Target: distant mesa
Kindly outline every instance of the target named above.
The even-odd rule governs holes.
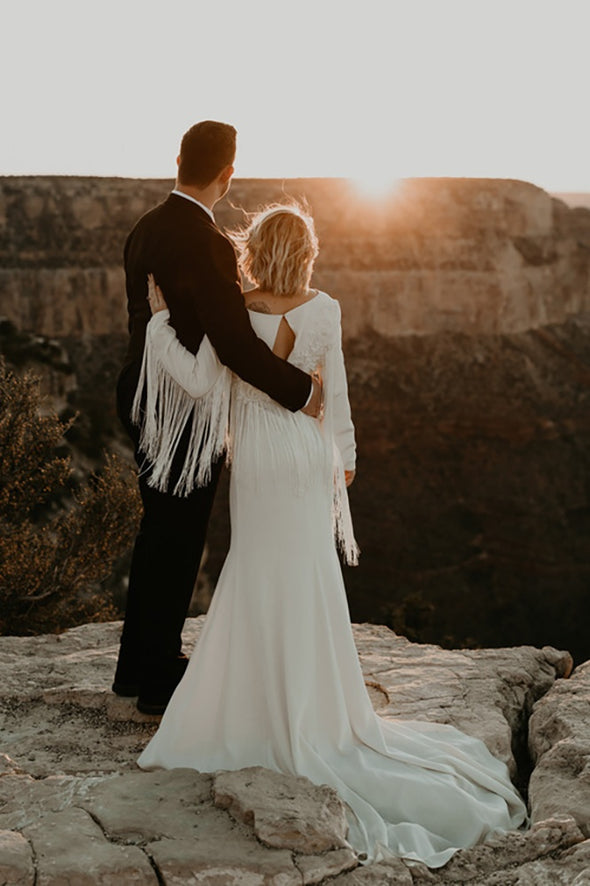
[[[553,192],[552,196],[563,201],[569,206],[573,208],[580,207],[590,209],[590,192]]]
[[[558,322],[589,308],[590,240],[590,210],[573,209],[532,184],[506,179],[402,179],[387,199],[375,202],[361,196],[352,182],[340,179],[238,179],[216,213],[219,223],[230,228],[243,222],[244,214],[268,202],[295,197],[307,200],[315,217],[321,249],[313,284],[337,296],[343,307],[345,337],[350,338],[372,329],[386,336],[461,331],[471,334],[516,332]],[[168,194],[172,181],[73,177],[0,177],[0,315],[10,318],[18,328],[52,336],[74,336],[121,332],[125,326],[122,250],[125,238],[136,219]]]

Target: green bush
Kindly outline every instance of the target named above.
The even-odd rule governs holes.
[[[43,413],[38,379],[29,373],[18,377],[0,360],[0,634],[30,634],[58,630],[87,621],[107,620],[116,616],[112,601],[100,585],[111,573],[116,563],[128,550],[137,529],[141,506],[133,471],[113,455],[105,455],[104,465],[84,483],[77,485],[63,438],[74,419],[64,423],[53,413]]]

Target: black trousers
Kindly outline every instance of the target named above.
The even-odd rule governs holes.
[[[134,546],[130,571],[126,608],[116,679],[122,682],[139,682],[140,687],[149,688],[167,684],[175,675],[174,663],[182,649],[181,634],[202,557],[208,523],[222,466],[222,458],[213,466],[211,482],[206,487],[198,488],[185,498],[158,491],[149,486],[144,457],[138,446],[139,431],[131,422],[129,416],[140,367],[133,365],[124,369],[119,378],[117,389],[117,404],[119,416],[134,444],[135,456],[140,471],[139,485],[144,511]],[[188,443],[188,427],[186,439],[182,439],[172,466],[170,489],[173,485],[183,465]]]

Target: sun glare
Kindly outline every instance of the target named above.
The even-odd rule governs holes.
[[[368,169],[361,175],[353,176],[351,180],[355,188],[361,197],[374,201],[384,200],[395,192],[400,183],[400,179],[387,174],[378,169]]]

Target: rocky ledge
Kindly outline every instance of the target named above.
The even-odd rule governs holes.
[[[257,769],[206,774],[189,770],[143,773],[134,765],[138,754],[157,726],[157,719],[138,714],[133,701],[117,698],[109,691],[121,623],[82,626],[60,635],[0,639],[1,698],[3,711],[0,776],[0,884],[45,886],[61,884],[192,884],[284,886],[330,882],[346,886],[372,886],[469,883],[484,886],[590,885],[590,662],[571,673],[570,654],[547,647],[447,651],[435,646],[414,644],[382,627],[364,624],[353,628],[363,667],[376,709],[383,716],[447,722],[484,740],[493,753],[507,762],[522,792],[529,790],[532,827],[458,853],[444,868],[435,871],[400,861],[363,866],[346,845],[345,807],[331,788]],[[201,618],[187,621],[186,646],[192,646],[203,624]]]

